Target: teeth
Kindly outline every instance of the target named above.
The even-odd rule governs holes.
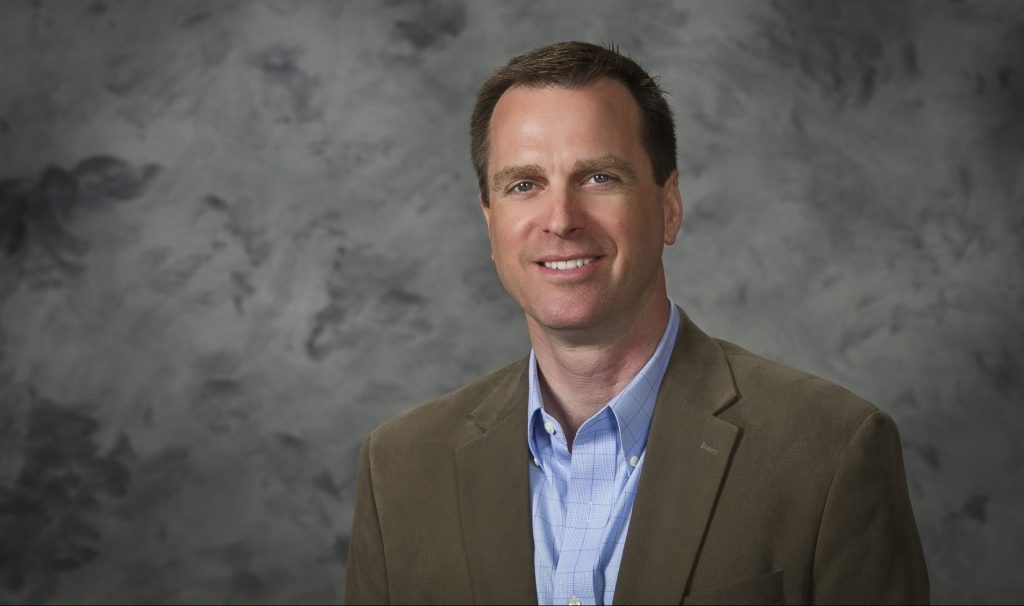
[[[596,259],[594,258],[580,258],[564,261],[558,261],[544,262],[544,267],[551,269],[563,270],[579,268],[592,262]]]

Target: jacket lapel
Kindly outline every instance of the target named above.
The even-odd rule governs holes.
[[[614,598],[616,604],[679,604],[686,590],[740,431],[737,427],[714,416],[738,397],[729,365],[722,348],[682,314],[683,320],[656,404],[646,451],[643,472],[635,499]]]
[[[465,547],[475,603],[535,604],[537,599],[534,576],[533,546],[529,480],[529,455],[526,435],[527,367],[525,359],[473,413],[473,418],[482,434],[455,450],[459,505]]]

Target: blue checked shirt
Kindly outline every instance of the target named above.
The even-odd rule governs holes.
[[[679,311],[671,304],[669,321],[654,354],[630,383],[603,408],[579,428],[570,454],[561,426],[543,407],[535,355],[531,350],[529,368],[528,441],[533,460],[530,471],[535,577],[539,604],[612,604],[633,503],[644,462],[644,454],[657,394],[673,349],[679,325]]]

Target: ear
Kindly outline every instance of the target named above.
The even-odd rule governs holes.
[[[488,233],[489,240],[490,238],[490,222],[491,218],[490,214],[491,210],[490,206],[485,204],[482,197],[482,194],[478,194],[478,204],[480,208],[484,218]],[[492,245],[491,256],[492,261],[494,260],[493,247]]]
[[[482,194],[478,194],[478,204],[482,212],[489,233],[490,229],[490,207],[483,202]]]
[[[665,222],[664,241],[665,245],[671,245],[675,242],[683,220],[683,210],[681,198],[678,185],[678,171],[674,169],[667,179],[663,187],[662,195],[664,208],[663,209]]]

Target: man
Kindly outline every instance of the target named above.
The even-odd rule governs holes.
[[[929,584],[906,487],[899,438],[892,420],[869,403],[826,381],[780,366],[703,333],[667,297],[661,250],[675,241],[682,219],[672,115],[659,88],[638,65],[614,51],[582,43],[561,43],[515,58],[483,84],[472,119],[472,150],[495,267],[505,288],[523,309],[532,346],[531,355],[386,423],[369,435],[360,455],[357,503],[348,564],[347,598],[350,603],[818,603],[927,602]]]

